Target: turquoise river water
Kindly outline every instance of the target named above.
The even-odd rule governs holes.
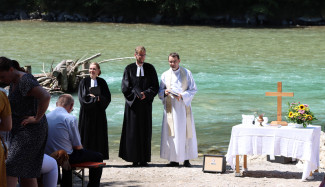
[[[283,117],[287,109],[286,103],[293,101],[299,101],[310,105],[311,109],[319,120],[312,124],[317,125],[324,125],[325,111],[325,80],[324,76],[325,66],[325,27],[285,28],[224,28],[200,26],[169,26],[134,24],[86,23],[54,23],[34,21],[0,22],[0,56],[5,56],[19,61],[22,66],[31,65],[34,73],[41,73],[44,64],[45,71],[49,71],[52,61],[55,65],[65,58],[74,60],[84,57],[88,57],[97,53],[103,54],[96,61],[114,58],[133,56],[135,46],[144,45],[148,51],[146,61],[155,65],[159,77],[168,67],[167,57],[170,52],[179,52],[181,59],[181,65],[191,70],[197,85],[198,91],[192,103],[200,153],[217,153],[226,154],[232,126],[240,123],[242,114],[264,113],[271,120],[276,120],[276,97],[266,97],[264,92],[272,92],[277,90],[277,82],[282,81],[284,92],[294,92],[294,98],[283,97]],[[124,99],[120,88],[123,71],[126,65],[133,62],[132,58],[127,60],[110,62],[102,64],[102,77],[106,79],[112,94],[112,102],[106,111],[108,120],[109,141],[111,153],[118,151],[119,142],[122,126],[124,107]],[[152,144],[153,154],[159,154],[161,125],[163,110],[163,106],[157,97],[153,105],[153,133]],[[79,111],[79,104],[77,98],[77,93],[73,93],[76,100],[74,115],[78,117]],[[51,101],[49,110],[54,109],[57,96],[53,95]]]

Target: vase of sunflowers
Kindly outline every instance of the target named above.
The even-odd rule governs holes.
[[[310,109],[309,105],[305,104],[301,104],[300,102],[291,102],[293,103],[288,103],[289,108],[288,111],[286,118],[287,118],[288,122],[294,123],[296,127],[301,127],[299,126],[306,128],[307,126],[308,125],[312,123],[312,121],[316,120],[318,119],[314,116],[313,112],[310,111]]]

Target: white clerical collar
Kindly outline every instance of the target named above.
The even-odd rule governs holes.
[[[173,70],[172,68],[172,72],[175,72],[173,73],[178,74],[180,72],[180,68],[182,67],[178,66],[180,67],[176,70]]]
[[[98,86],[97,81],[97,79],[93,80],[95,79],[91,79],[91,87],[97,87]]]
[[[136,76],[139,77],[140,77],[140,73],[141,71],[141,76],[144,76],[143,64],[142,66],[139,66],[136,62],[137,68],[137,72]]]

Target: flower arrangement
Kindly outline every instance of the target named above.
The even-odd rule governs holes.
[[[312,111],[311,113],[309,106],[306,104],[301,104],[300,102],[296,103],[297,102],[291,102],[293,103],[288,103],[289,108],[288,113],[286,117],[287,117],[288,122],[291,122],[299,124],[303,124],[303,127],[305,127],[309,124],[311,124],[313,120],[317,120],[317,119],[314,115]]]

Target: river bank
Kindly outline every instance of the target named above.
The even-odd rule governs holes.
[[[164,165],[168,162],[159,158],[159,155],[153,155],[151,164],[150,162],[148,167],[130,167],[130,164],[117,157],[114,157],[107,161],[107,166],[103,169],[103,173],[101,181],[101,186],[188,186],[192,187],[203,186],[218,186],[223,187],[227,186],[231,187],[244,186],[289,187],[315,187],[320,185],[324,175],[324,169],[322,168],[316,173],[314,173],[314,180],[301,181],[302,171],[301,165],[272,163],[267,161],[265,156],[258,157],[248,156],[248,171],[244,173],[242,177],[235,177],[234,171],[227,165],[227,170],[224,174],[216,173],[204,173],[202,170],[203,156],[191,161],[193,167],[189,168],[183,167],[167,167]],[[74,180],[74,186],[81,186],[81,180],[75,177]],[[88,176],[85,180],[88,181]]]
[[[223,14],[216,16],[205,16],[203,17],[193,16],[187,19],[174,17],[168,17],[158,14],[152,16],[148,16],[141,19],[137,17],[132,18],[124,16],[112,16],[108,15],[88,16],[81,14],[75,13],[73,14],[65,12],[60,11],[50,12],[28,12],[24,10],[15,11],[6,13],[0,13],[0,21],[25,20],[37,20],[53,22],[93,22],[116,23],[133,23],[131,24],[143,23],[167,25],[191,25],[214,26],[237,27],[289,27],[312,26],[325,26],[325,21],[324,17],[319,16],[309,17],[304,16],[285,18],[268,18],[267,16],[261,15],[252,16],[246,15],[242,15],[232,16],[228,14]]]
[[[160,158],[158,153],[153,153],[149,167],[131,167],[131,163],[126,162],[117,156],[117,152],[110,152],[110,160],[105,160],[107,165],[104,167],[101,182],[101,186],[188,186],[192,187],[203,186],[218,186],[222,187],[227,186],[231,187],[244,186],[289,187],[314,187],[319,186],[324,177],[325,167],[325,136],[324,132],[321,132],[320,147],[320,166],[318,172],[314,172],[313,175],[314,179],[302,181],[302,177],[303,165],[301,161],[298,161],[285,164],[276,163],[267,161],[266,156],[256,156],[258,155],[248,156],[248,171],[242,171],[242,177],[236,177],[234,172],[228,164],[225,173],[205,173],[202,171],[203,159],[203,154],[196,159],[190,161],[193,166],[189,168],[183,167],[181,162],[179,167],[166,167],[168,161]],[[74,186],[81,186],[81,180],[76,177],[74,179]],[[85,175],[88,176],[88,170]],[[86,182],[89,179],[86,177]]]

